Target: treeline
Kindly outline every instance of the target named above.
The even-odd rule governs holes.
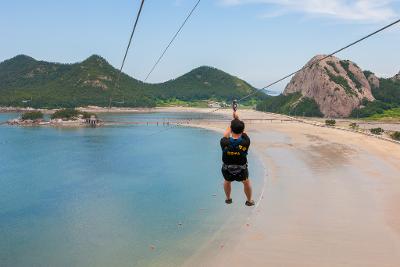
[[[277,113],[289,115],[315,117],[322,117],[323,115],[320,110],[318,104],[313,99],[301,96],[301,93],[292,93],[294,94],[285,95],[271,96],[260,102],[255,108],[259,111]]]

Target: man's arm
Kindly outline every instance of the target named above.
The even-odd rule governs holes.
[[[231,130],[230,126],[229,126],[224,133],[223,137],[226,138],[230,138],[231,134]]]

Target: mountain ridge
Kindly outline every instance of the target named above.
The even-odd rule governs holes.
[[[104,58],[98,55],[92,55],[80,62],[72,63],[56,63],[38,60],[26,55],[18,55],[0,63],[0,105],[19,105],[26,99],[32,99],[30,105],[36,107],[72,107],[82,105],[91,105],[108,106],[110,98],[115,100],[112,105],[133,107],[140,106],[155,106],[157,101],[173,99],[185,101],[199,101],[212,99],[220,101],[230,101],[235,98],[239,98],[256,90],[253,86],[241,79],[216,68],[208,66],[200,66],[178,77],[159,83],[145,83],[122,72],[118,88],[115,88],[115,81],[119,71]],[[257,93],[255,99],[264,97],[262,93]]]

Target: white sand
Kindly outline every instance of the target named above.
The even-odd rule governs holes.
[[[270,115],[253,111],[242,111],[241,118],[247,121],[247,131],[252,139],[251,149],[261,157],[268,169],[268,176],[264,185],[263,196],[258,202],[253,214],[241,228],[214,239],[187,262],[186,266],[392,266],[400,266],[400,145],[359,134],[333,129],[317,127],[296,122],[266,121],[253,121],[248,119],[261,118],[286,118],[278,115]],[[227,127],[227,123],[215,121],[194,122],[197,127],[202,127],[220,131]],[[235,203],[227,208],[235,209],[235,205],[243,205],[243,196],[233,196]],[[219,113],[229,113],[227,110]]]

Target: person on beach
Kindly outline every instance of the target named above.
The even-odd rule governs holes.
[[[247,157],[250,144],[250,137],[244,132],[245,126],[244,122],[240,120],[236,111],[234,111],[232,120],[230,125],[225,132],[223,138],[219,141],[222,149],[222,162],[223,160],[222,172],[224,179],[224,189],[226,196],[225,204],[232,204],[231,191],[231,184],[233,181],[242,182],[244,186],[244,192],[247,198],[245,205],[254,207],[255,203],[252,199],[252,189],[249,177]]]

